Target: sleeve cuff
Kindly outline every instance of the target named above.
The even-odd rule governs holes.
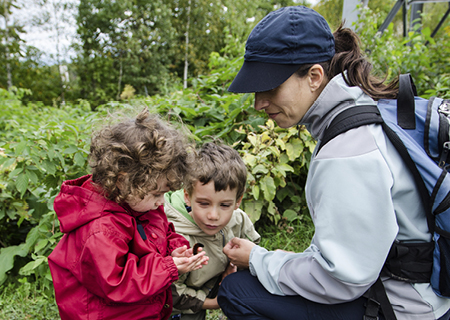
[[[168,271],[171,278],[171,282],[173,282],[177,281],[179,277],[178,274],[178,270],[171,256],[166,256],[168,257],[164,257],[163,262],[164,268]]]
[[[256,271],[251,261],[252,261],[252,259],[253,255],[258,248],[262,248],[258,245],[257,245],[252,248],[252,249],[249,256],[249,270],[252,276],[257,276]]]

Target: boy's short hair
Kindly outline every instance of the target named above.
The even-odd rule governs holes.
[[[204,185],[214,180],[215,192],[226,190],[229,188],[232,190],[236,189],[236,199],[238,199],[244,194],[247,177],[247,171],[246,166],[238,152],[231,147],[221,143],[219,141],[204,143],[198,151],[189,171],[186,176],[184,187],[190,197],[192,194],[197,180]]]
[[[137,115],[136,119],[128,119],[114,125],[107,125],[92,135],[89,159],[89,164],[91,168],[94,183],[102,188],[107,198],[118,203],[124,202],[130,196],[143,197],[149,192],[157,189],[159,179],[164,178],[168,181],[167,185],[172,191],[181,188],[183,179],[187,172],[193,153],[188,151],[190,146],[184,135],[154,114],[150,114],[146,109]]]

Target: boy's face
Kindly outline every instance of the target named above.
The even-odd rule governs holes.
[[[194,186],[192,194],[190,197],[186,191],[184,193],[185,203],[192,208],[190,214],[202,231],[209,235],[213,235],[217,233],[227,225],[231,218],[234,210],[238,208],[242,199],[236,200],[236,189],[232,190],[228,189],[224,191],[215,192],[214,182],[212,181],[205,185],[197,181]]]
[[[136,197],[132,197],[132,196],[128,198],[127,202],[131,209],[138,212],[146,212],[150,210],[156,210],[160,206],[164,204],[164,194],[169,191],[170,191],[167,185],[167,179],[162,179],[158,181],[158,189],[150,192],[142,199]]]

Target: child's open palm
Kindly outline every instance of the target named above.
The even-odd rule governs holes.
[[[172,257],[180,275],[189,272],[202,268],[202,266],[207,264],[209,259],[204,251],[200,251],[198,254],[194,255],[192,248],[187,250],[187,246],[183,246],[176,249],[171,253]]]

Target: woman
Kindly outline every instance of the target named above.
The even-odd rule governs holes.
[[[229,319],[362,319],[366,312],[366,319],[376,319],[379,301],[369,300],[363,296],[379,277],[393,242],[400,241],[425,243],[431,240],[422,203],[412,177],[399,155],[377,123],[358,127],[336,137],[323,146],[319,153],[313,155],[306,185],[306,197],[315,228],[315,234],[309,247],[303,253],[271,252],[244,239],[232,239],[224,249],[231,262],[239,267],[250,269],[228,276],[222,283],[218,298],[219,304]],[[253,30],[246,43],[245,62],[230,87],[231,92],[255,92],[255,108],[265,112],[281,127],[285,128],[296,125],[304,125],[319,144],[325,130],[335,116],[347,108],[376,104],[374,100],[397,97],[398,80],[386,84],[370,75],[371,65],[361,54],[357,35],[349,29],[339,28],[333,35],[324,18],[311,9],[299,6],[282,8],[267,15]],[[450,299],[439,298],[432,290],[429,283],[414,284],[395,280],[381,274],[381,279],[397,319],[449,319]],[[378,319],[389,319],[388,309]]]

